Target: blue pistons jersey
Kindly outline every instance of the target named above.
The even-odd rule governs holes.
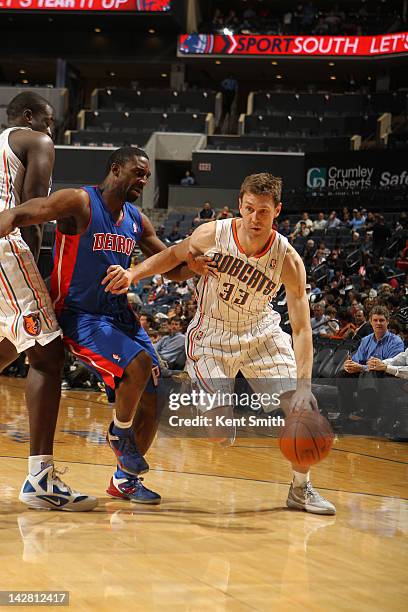
[[[103,200],[101,193],[97,187],[87,186],[82,188],[89,194],[91,216],[88,227],[81,235],[66,235],[57,230],[54,257],[54,265],[51,281],[51,295],[57,315],[61,315],[64,310],[114,316],[121,315],[128,309],[126,295],[115,295],[105,292],[104,287],[101,283],[110,265],[120,265],[125,269],[129,268],[133,249],[140,240],[143,230],[143,223],[141,214],[137,208],[128,202],[124,203],[120,219],[116,223]]]

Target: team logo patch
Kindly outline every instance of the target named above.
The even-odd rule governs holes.
[[[42,326],[40,317],[39,313],[31,313],[31,314],[23,316],[23,326],[26,333],[32,336],[37,336],[40,334]]]
[[[200,341],[203,337],[204,335],[204,331],[199,331],[196,336],[195,339],[196,341]]]
[[[112,358],[116,360],[117,361],[121,361],[121,357],[117,354],[112,354]]]

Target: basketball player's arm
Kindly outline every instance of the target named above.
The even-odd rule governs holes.
[[[206,273],[208,268],[206,258],[199,255],[196,257],[191,257],[188,261],[187,265],[184,261],[165,273],[166,278],[173,281],[180,282],[192,278],[195,274],[202,275]],[[142,214],[144,228],[139,245],[144,255],[147,257],[157,254],[166,250],[166,245],[159,239],[151,222],[146,216]]]
[[[291,323],[293,344],[297,369],[297,389],[291,399],[290,409],[294,410],[311,409],[317,409],[317,403],[311,391],[311,380],[313,360],[313,347],[309,305],[306,292],[306,273],[303,262],[294,248],[289,245],[283,265],[281,278],[285,287],[289,318]]]
[[[55,158],[55,152],[53,143],[51,139],[48,135],[37,132],[29,132],[22,135],[27,138],[24,182],[21,197],[21,202],[25,202],[28,200],[39,197],[47,197]],[[34,225],[22,228],[21,233],[22,237],[29,247],[37,263],[42,243],[43,227],[41,224],[34,224]]]
[[[132,283],[136,283],[145,278],[158,274],[165,274],[170,271],[172,271],[186,261],[191,266],[194,259],[201,255],[214,245],[215,241],[215,222],[211,222],[197,228],[190,237],[177,244],[163,250],[153,255],[138,265],[134,269],[124,270],[118,266],[112,266],[108,268],[107,275],[103,280],[102,284],[106,284],[105,291],[109,291],[115,294],[126,293]],[[204,257],[205,261],[204,266],[209,274],[214,273],[211,261],[206,261],[209,259]]]
[[[0,213],[0,237],[4,237],[13,231],[16,227],[26,227],[31,225],[40,224],[50,221],[56,220],[70,230],[62,233],[76,234],[81,233],[86,228],[90,218],[89,198],[88,194],[82,189],[65,189],[53,193],[50,197],[35,198],[30,200],[19,206],[7,211]]]

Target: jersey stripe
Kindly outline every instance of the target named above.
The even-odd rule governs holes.
[[[17,261],[20,270],[23,278],[27,286],[30,290],[37,305],[38,310],[43,314],[47,326],[50,330],[53,324],[52,320],[48,316],[42,302],[41,297],[34,283],[31,282],[29,272],[28,272],[20,253],[16,241],[6,238],[10,246],[12,252]]]
[[[54,267],[51,280],[51,295],[56,313],[60,313],[63,308],[65,299],[68,294],[77,259],[77,256],[81,235],[76,235],[72,236],[63,234],[57,229]]]
[[[64,335],[63,341],[72,354],[77,356],[94,367],[101,375],[104,381],[110,388],[115,389],[115,376],[121,378],[124,371],[120,366],[111,362],[102,356],[95,353],[89,349],[76,343],[74,340]]]
[[[15,294],[11,284],[7,277],[7,276],[3,267],[0,262],[0,279],[4,287],[13,309],[16,314],[15,315],[12,326],[12,331],[15,339],[17,337],[17,321],[21,318],[22,312]]]
[[[8,166],[7,162],[6,151],[3,151],[3,159],[4,173],[6,184],[6,193],[4,210],[8,209],[10,194],[10,188],[8,170]]]
[[[186,341],[187,355],[193,360],[195,360],[193,353],[195,332],[198,332],[201,326],[203,318],[203,315],[201,315],[198,320],[197,325],[191,328],[187,335],[187,343]]]

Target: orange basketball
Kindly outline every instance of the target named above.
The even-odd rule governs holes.
[[[285,425],[282,429],[279,441],[280,449],[283,455],[292,463],[307,466],[315,464],[323,460],[328,454],[332,446],[334,437],[331,427],[326,418],[316,411],[311,411],[303,410],[303,411],[292,413],[285,418]]]

